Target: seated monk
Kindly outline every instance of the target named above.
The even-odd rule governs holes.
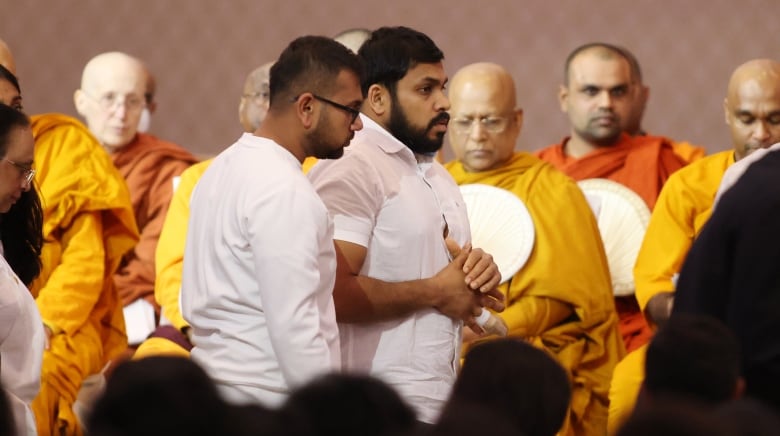
[[[733,149],[717,153],[695,162],[673,174],[664,186],[652,215],[634,270],[637,299],[640,307],[654,324],[663,324],[670,314],[675,287],[675,278],[680,271],[694,241],[710,218],[719,186],[727,169],[756,150],[766,148],[780,141],[780,62],[764,59],[750,61],[738,67],[731,76],[724,105],[726,121],[733,141]],[[633,408],[642,378],[642,365],[646,346],[635,351],[642,355],[628,358],[616,367],[611,394],[610,428],[614,430],[627,419]]]
[[[550,353],[568,372],[572,386],[572,403],[560,434],[605,434],[609,383],[614,366],[625,354],[612,299],[611,280],[596,221],[582,192],[571,179],[550,165],[527,153],[513,151],[521,129],[522,111],[516,108],[514,80],[503,67],[488,63],[478,63],[463,68],[452,79],[450,94],[451,104],[450,141],[457,159],[445,166],[458,184],[482,183],[505,189],[517,195],[527,206],[535,226],[535,241],[530,257],[524,267],[504,285],[507,307],[500,315],[508,326],[510,336],[523,337]],[[472,333],[463,337],[467,343],[477,338]]]
[[[41,254],[42,272],[31,288],[43,321],[49,344],[44,352],[40,391],[32,404],[39,434],[81,434],[81,428],[72,408],[84,378],[99,372],[127,346],[121,307],[112,278],[124,254],[130,251],[138,239],[127,187],[105,152],[85,127],[75,119],[59,114],[46,114],[31,117],[33,135],[36,143],[34,157],[36,173],[35,180],[42,197],[44,246]],[[0,64],[5,64],[11,53],[0,51]],[[21,94],[17,88],[10,101],[21,101]]]
[[[684,165],[665,139],[651,136],[630,136],[622,131],[621,119],[627,119],[630,115],[634,90],[637,84],[629,62],[620,49],[600,42],[579,47],[570,54],[566,63],[564,82],[560,90],[560,101],[562,110],[567,113],[571,123],[571,136],[566,138],[559,144],[538,151],[537,155],[577,181],[593,178],[606,178],[622,184],[637,193],[652,211],[662,186],[669,176]],[[627,350],[633,350],[646,343],[651,336],[651,331],[644,318],[633,295],[616,297],[615,302],[620,320],[620,328]]]
[[[74,94],[74,100],[77,111],[84,117],[90,130],[109,153],[114,164],[126,181],[129,188],[135,217],[140,233],[140,240],[131,252],[127,254],[114,278],[125,312],[128,329],[128,338],[131,345],[138,345],[155,327],[155,318],[160,314],[154,298],[155,265],[154,256],[157,242],[173,191],[173,178],[197,161],[188,151],[177,145],[137,131],[140,116],[145,104],[147,70],[139,60],[117,51],[98,55],[88,62],[83,71],[81,86]]]

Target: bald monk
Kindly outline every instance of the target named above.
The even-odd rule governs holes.
[[[638,80],[633,74],[630,63],[620,49],[600,43],[583,45],[574,50],[567,59],[565,66],[564,84],[560,87],[560,102],[562,110],[568,115],[571,123],[571,135],[558,144],[538,151],[537,155],[576,180],[604,178],[619,182],[639,195],[652,211],[664,181],[684,164],[665,139],[651,136],[630,136],[623,132],[623,120],[628,119],[632,109],[632,100]],[[644,318],[633,295],[614,298],[619,315],[621,331],[627,350],[631,351],[646,343],[651,336],[651,331]]]
[[[119,355],[127,346],[121,305],[112,279],[123,256],[139,241],[127,186],[104,150],[84,126],[75,119],[60,114],[46,114],[30,117],[36,144],[34,157],[36,172],[35,182],[41,193],[43,208],[43,234],[45,242],[41,256],[43,270],[31,288],[42,317],[49,344],[44,354],[40,393],[32,404],[39,434],[82,434],[72,407],[83,380],[90,375],[100,373],[109,361]],[[12,93],[0,95],[0,102],[21,106],[21,91],[16,87]],[[0,45],[0,64],[14,68],[13,58],[4,43]]]
[[[146,77],[144,95],[145,105],[142,111],[138,126],[138,133],[147,133],[151,126],[151,118],[157,107],[157,101],[155,100],[156,88],[156,80],[154,76],[146,65],[144,65],[145,75]]]
[[[192,345],[189,340],[189,326],[180,313],[179,303],[184,247],[188,225],[190,197],[196,184],[213,160],[209,159],[192,166],[182,173],[176,190],[173,195],[158,242],[155,259],[156,272],[155,297],[161,308],[162,315],[170,322],[171,326],[161,326],[145,341],[140,345],[133,357],[137,359],[152,355],[167,354],[188,356]],[[245,132],[251,133],[259,128],[267,113],[269,104],[269,87],[270,69],[274,62],[269,62],[250,72],[245,81],[238,108],[240,122]],[[317,159],[304,160],[304,170],[308,170]]]
[[[640,306],[651,321],[660,324],[668,319],[672,305],[675,286],[674,282],[693,243],[710,217],[718,188],[728,167],[757,150],[766,148],[780,141],[780,63],[767,59],[756,59],[740,65],[731,76],[724,102],[725,119],[731,133],[733,148],[704,158],[682,169],[671,176],[664,187],[652,215],[634,270],[637,298]],[[610,429],[618,427],[632,410],[643,378],[642,364],[647,347],[642,347],[619,364],[613,382],[610,411]]]
[[[527,206],[535,225],[535,240],[531,257],[522,269],[504,285],[508,308],[500,315],[508,325],[510,335],[528,339],[554,356],[569,373],[573,388],[571,409],[560,434],[603,434],[606,428],[607,394],[613,368],[624,352],[612,299],[610,276],[596,221],[583,194],[571,179],[548,164],[525,152],[515,152],[514,147],[521,130],[522,111],[516,108],[515,86],[512,78],[503,67],[490,63],[478,63],[464,67],[452,78],[450,94],[451,106],[450,141],[457,160],[445,166],[458,184],[482,183],[508,190],[518,196]]]
[[[149,314],[160,311],[154,300],[154,287],[155,273],[154,256],[157,242],[173,191],[173,178],[197,161],[189,152],[177,145],[137,131],[139,119],[145,103],[146,69],[139,60],[120,52],[109,52],[98,55],[88,62],[83,71],[81,86],[74,94],[74,100],[77,111],[84,117],[90,130],[109,153],[114,164],[125,179],[129,187],[136,221],[140,232],[140,240],[131,253],[125,257],[115,278],[117,289],[125,309],[126,319],[130,314],[130,304],[137,304],[133,308]],[[148,325],[138,330],[128,330],[130,344],[139,344],[154,327]]]
[[[614,47],[620,49],[629,62],[633,74],[637,81],[637,85],[634,90],[635,94],[632,100],[631,109],[627,117],[621,120],[623,130],[630,135],[634,136],[639,135],[647,135],[641,125],[650,92],[650,88],[643,83],[641,69],[638,61],[632,52],[623,47]],[[682,159],[685,163],[689,163],[704,157],[706,150],[702,147],[693,145],[687,142],[669,140],[670,143],[676,155]]]

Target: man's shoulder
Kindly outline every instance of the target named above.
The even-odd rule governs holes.
[[[697,182],[703,179],[716,178],[720,180],[728,167],[734,162],[733,154],[733,150],[727,150],[704,157],[689,164],[672,174],[666,183],[683,183],[691,181]]]
[[[152,135],[138,133],[133,141],[115,152],[115,162],[120,166],[122,161],[153,163],[160,165],[185,163],[190,166],[199,160],[190,152],[183,147],[175,143],[158,138]]]

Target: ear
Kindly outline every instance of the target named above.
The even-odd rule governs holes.
[[[364,107],[370,110],[370,112],[381,118],[384,114],[389,113],[392,104],[388,89],[382,85],[376,84],[372,84],[367,91],[367,96],[364,102]]]
[[[315,107],[313,95],[309,92],[306,92],[301,94],[295,102],[294,107],[296,114],[305,129],[310,129],[316,125]]]
[[[523,110],[521,109],[516,109],[514,114],[518,132],[518,138],[522,131],[523,123]]]
[[[560,106],[562,111],[566,113],[568,112],[567,105],[569,91],[567,86],[563,85],[560,85],[559,90],[559,100]]]
[[[77,89],[74,93],[74,104],[78,113],[83,117],[86,117],[86,107],[87,103],[86,101],[86,97],[81,89]]]

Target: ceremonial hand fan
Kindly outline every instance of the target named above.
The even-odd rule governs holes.
[[[633,295],[635,289],[633,274],[633,269],[651,214],[649,209],[641,197],[630,189],[619,183],[605,179],[588,179],[578,182],[590,205],[596,218],[605,250],[611,276],[614,296],[621,296]]]
[[[531,254],[533,248],[535,235],[533,221],[524,203],[514,194],[506,190],[483,184],[467,184],[459,187],[466,204],[472,238],[472,246],[480,248],[492,255],[501,275],[501,283],[506,282],[524,266]]]

